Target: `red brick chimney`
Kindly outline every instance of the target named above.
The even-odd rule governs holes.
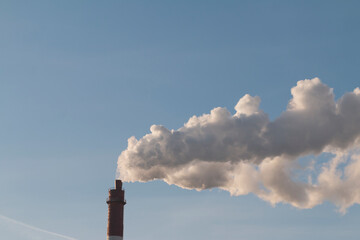
[[[124,210],[124,206],[126,203],[124,196],[124,191],[122,188],[122,181],[120,180],[116,180],[115,183],[115,189],[110,189],[109,192],[109,198],[107,199],[108,209],[108,219],[107,236],[107,240],[123,240],[123,226]]]

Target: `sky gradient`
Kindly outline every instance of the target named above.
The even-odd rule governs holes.
[[[333,89],[336,98],[359,87],[360,39],[359,1],[88,1],[0,1],[0,192],[0,214],[20,222],[77,239],[106,239],[107,206],[105,202],[108,188],[114,185],[117,158],[127,146],[127,139],[132,136],[139,138],[148,133],[151,124],[161,124],[170,129],[179,129],[192,115],[200,115],[220,106],[232,110],[238,100],[247,93],[262,97],[261,108],[273,119],[285,110],[291,96],[290,90],[298,80],[317,77]],[[360,209],[358,205],[351,207],[345,215],[339,214],[333,205],[326,203],[309,210],[301,210],[281,204],[274,207],[252,195],[232,197],[226,192],[216,189],[200,192],[186,190],[157,181],[148,183],[125,183],[126,196],[124,237],[129,240],[152,239],[267,239],[271,238],[284,239],[358,239],[360,231],[357,225]],[[14,224],[0,217],[0,237],[6,239],[63,239]]]

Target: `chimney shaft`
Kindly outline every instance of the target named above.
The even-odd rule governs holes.
[[[126,203],[124,196],[124,191],[122,188],[122,181],[120,180],[116,180],[115,183],[115,189],[110,189],[109,192],[109,197],[107,201],[108,207],[108,221],[107,236],[107,240],[123,240],[123,222],[124,210],[124,206]]]

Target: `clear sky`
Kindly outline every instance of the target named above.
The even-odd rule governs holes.
[[[239,98],[247,93],[262,97],[261,107],[273,119],[284,111],[291,96],[290,90],[298,80],[317,77],[333,88],[336,98],[360,86],[360,30],[359,1],[137,1],[2,1],[0,7],[0,216],[0,239],[18,240],[65,239],[55,233],[81,240],[106,239],[107,206],[105,202],[108,188],[112,187],[115,178],[117,157],[127,146],[127,139],[132,136],[139,138],[148,133],[151,124],[161,124],[170,129],[179,129],[191,116],[207,113],[215,107],[225,107],[232,111]],[[358,239],[360,211],[359,205],[352,206],[345,215],[338,214],[334,205],[327,203],[308,210],[300,210],[285,204],[274,207],[252,195],[232,197],[227,192],[216,189],[201,192],[186,190],[160,182],[144,183],[125,183],[127,204],[125,208],[125,240],[208,239],[245,239],[249,240],[276,239]],[[26,225],[46,230],[41,232]],[[20,224],[7,218],[27,224]]]

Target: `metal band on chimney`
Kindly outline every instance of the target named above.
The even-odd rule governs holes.
[[[115,236],[107,236],[107,240],[123,240],[123,237]]]

